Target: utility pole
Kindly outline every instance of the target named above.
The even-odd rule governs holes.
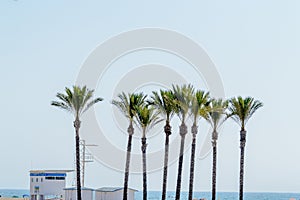
[[[85,168],[85,164],[87,163],[94,162],[94,159],[91,153],[87,152],[87,151],[86,147],[88,146],[95,147],[99,145],[91,144],[86,144],[85,140],[80,140],[81,154],[81,166],[82,168],[81,173],[82,187],[84,187]]]

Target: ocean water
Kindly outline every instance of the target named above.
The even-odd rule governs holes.
[[[29,193],[29,190],[15,189],[0,189],[0,195],[3,197],[23,197],[23,195],[29,195],[30,191]]]
[[[298,193],[244,193],[244,200],[300,200],[300,194]],[[236,192],[221,192],[217,193],[217,200],[238,200],[238,193]],[[198,199],[203,198],[207,200],[211,200],[211,193],[209,192],[195,192],[193,196],[193,198]],[[152,192],[148,192],[148,200],[160,200],[161,198],[161,192],[150,191]],[[167,199],[170,200],[174,200],[175,194],[175,192],[168,192],[167,195]],[[181,195],[181,200],[187,200],[188,198],[188,192],[182,192]],[[135,196],[135,200],[142,200],[142,192],[140,191],[141,192],[137,192]]]
[[[244,196],[244,200],[300,200],[300,193],[245,193]],[[4,189],[0,189],[0,195],[3,197],[23,197],[23,195],[29,195],[29,190],[24,190]],[[217,200],[238,200],[238,193],[236,192],[221,192],[217,193]],[[211,197],[210,192],[195,192],[193,197],[198,199],[203,198],[207,200],[210,200]],[[153,191],[149,191],[148,194],[148,200],[160,200],[161,198],[161,192]],[[167,194],[168,200],[174,200],[175,192],[168,192]],[[135,200],[142,200],[142,191],[140,191],[135,194]],[[181,196],[181,200],[187,200],[188,193],[186,192],[182,192]]]

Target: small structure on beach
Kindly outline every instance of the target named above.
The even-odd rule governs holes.
[[[64,194],[64,200],[76,200],[77,198],[77,189],[76,187],[72,187],[70,188],[64,188],[65,193]],[[83,187],[82,186],[81,191],[82,199],[85,200],[93,200],[93,197],[94,189]]]
[[[103,188],[96,189],[95,192],[95,200],[111,200],[122,199],[123,197],[123,190],[125,190],[121,187],[101,187]],[[134,200],[134,194],[138,191],[130,188],[129,188],[128,189],[128,200]]]
[[[30,173],[30,192],[31,200],[35,200],[40,199],[42,200],[46,198],[46,197],[50,197],[63,198],[64,194],[64,190],[63,190],[66,186],[66,180],[67,172],[71,172],[74,170],[31,170]]]

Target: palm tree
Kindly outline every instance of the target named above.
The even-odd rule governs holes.
[[[193,118],[193,124],[191,128],[192,136],[191,152],[190,167],[190,174],[189,191],[188,200],[192,200],[193,194],[194,173],[195,156],[196,144],[196,136],[198,132],[198,122],[200,118],[201,117],[202,117],[206,118],[208,110],[208,106],[210,102],[209,92],[198,90],[195,94],[192,101],[191,108],[191,115]]]
[[[212,200],[216,200],[216,178],[217,158],[217,144],[218,134],[218,130],[227,118],[226,117],[226,110],[228,106],[228,101],[224,101],[221,99],[213,99],[210,106],[208,114],[206,117],[206,119],[211,126],[213,130],[212,131],[212,138],[213,156],[212,175]]]
[[[65,94],[61,93],[57,93],[56,97],[60,100],[58,101],[53,101],[52,100],[51,105],[58,107],[66,111],[73,113],[75,120],[73,123],[75,129],[76,135],[75,133],[76,149],[76,166],[77,186],[77,200],[81,200],[81,193],[80,160],[80,149],[79,144],[80,140],[79,131],[81,122],[80,120],[80,116],[91,107],[95,104],[103,100],[104,99],[100,98],[92,99],[93,94],[94,90],[90,90],[85,86],[82,87],[78,86],[73,86],[73,91],[70,89],[66,87],[65,90]]]
[[[143,200],[147,200],[147,173],[146,156],[147,140],[146,136],[146,132],[162,120],[159,120],[159,113],[154,111],[156,110],[148,104],[143,104],[141,105],[136,107],[136,111],[137,115],[136,116],[137,120],[137,124],[138,124],[142,131],[141,143],[142,143],[141,149],[142,151],[142,159],[143,177]]]
[[[190,83],[189,85],[178,86],[178,85],[174,86],[173,84],[173,92],[175,96],[178,109],[177,116],[181,119],[180,132],[181,139],[179,156],[178,167],[178,172],[176,190],[175,199],[178,200],[180,199],[181,185],[182,176],[183,156],[185,137],[187,133],[186,119],[187,119],[191,102],[193,98],[194,93],[194,89],[192,85]]]
[[[173,115],[176,111],[177,106],[176,105],[174,100],[175,98],[173,93],[171,89],[166,91],[160,90],[160,93],[156,92],[153,92],[153,96],[151,96],[151,102],[150,102],[160,114],[164,117],[166,122],[164,127],[165,137],[165,142],[164,163],[163,177],[162,192],[162,200],[165,200],[166,198],[167,176],[168,172],[168,165],[169,145],[169,137],[171,134],[171,128],[170,121]]]
[[[240,147],[241,151],[240,158],[240,178],[239,199],[243,200],[243,196],[244,168],[244,155],[246,140],[246,133],[245,126],[248,121],[252,116],[259,108],[263,106],[263,103],[251,97],[241,98],[243,97],[239,96],[229,100],[230,104],[229,105],[229,113],[228,117],[232,118],[233,120],[239,124],[241,128],[240,133]]]
[[[142,93],[134,94],[130,94],[130,92],[127,96],[124,92],[118,95],[118,100],[113,100],[112,103],[114,105],[120,110],[129,121],[129,125],[127,130],[128,134],[128,139],[127,150],[126,159],[125,170],[124,181],[123,200],[127,200],[128,196],[128,191],[129,173],[130,163],[131,153],[132,143],[132,139],[134,132],[133,121],[134,123],[134,118],[136,114],[136,107],[140,107],[139,106],[144,103],[146,96]]]

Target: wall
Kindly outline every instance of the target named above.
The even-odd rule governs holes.
[[[66,184],[65,180],[48,180],[43,176],[30,176],[30,194],[36,194],[35,191],[35,187],[38,186],[39,188],[38,194],[44,194],[45,196],[50,195],[57,195],[59,196],[64,195],[63,188],[65,188],[65,184]]]
[[[123,190],[117,190],[119,191],[111,192],[102,192],[96,191],[95,194],[95,200],[115,200],[122,199],[123,197]],[[134,200],[134,193],[136,193],[132,190],[128,190],[128,200]]]
[[[77,190],[65,190],[65,200],[76,200],[77,198]],[[92,200],[93,198],[93,191],[91,190],[82,190],[82,199],[85,200]]]

